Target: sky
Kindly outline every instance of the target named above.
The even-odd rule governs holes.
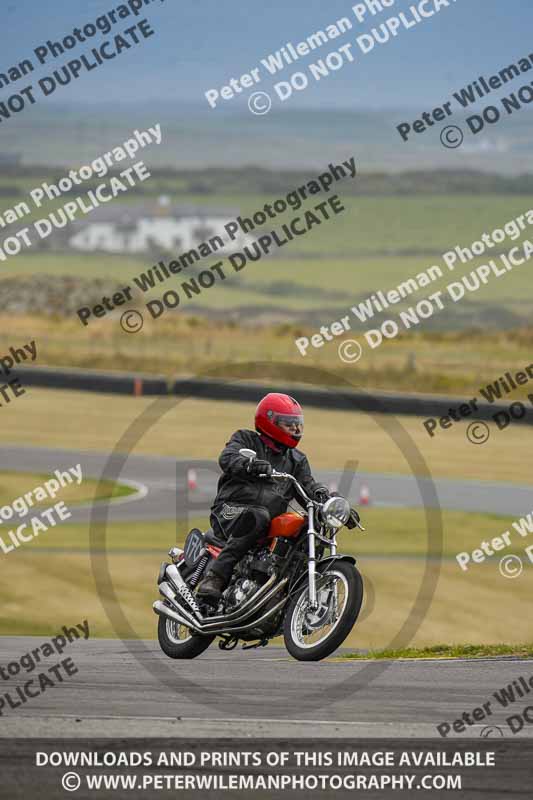
[[[206,114],[242,112],[246,98],[239,97],[211,112],[203,93],[212,88],[220,89],[232,77],[237,77],[257,66],[262,58],[289,42],[296,43],[346,15],[354,24],[353,30],[338,40],[328,43],[316,54],[319,58],[387,19],[420,0],[396,0],[395,5],[360,25],[351,11],[353,3],[342,0],[267,0],[154,0],[136,20],[147,17],[156,34],[147,41],[56,92],[46,103],[73,102],[84,104],[106,103],[142,106],[153,101],[164,102],[177,116],[188,113],[190,104],[198,105]],[[381,110],[411,108],[421,111],[439,105],[451,94],[480,75],[490,75],[533,51],[533,4],[531,0],[458,0],[445,10],[364,56],[357,50],[357,60],[293,97],[283,106],[292,110],[301,108],[326,109],[331,108]],[[2,49],[0,59],[0,73],[33,54],[33,49],[48,39],[57,40],[100,15],[121,5],[115,0],[4,0]],[[34,81],[83,52],[86,45],[81,45],[66,58],[60,58],[34,72]],[[293,67],[274,80],[265,73],[261,88],[267,90],[275,81],[288,78]],[[0,91],[0,102],[25,84],[21,82]],[[115,26],[113,34],[131,25],[132,17]],[[300,62],[314,61],[314,56]]]

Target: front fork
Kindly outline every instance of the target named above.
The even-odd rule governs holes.
[[[314,611],[318,608],[316,585],[316,543],[314,519],[315,511],[315,506],[310,502],[307,507],[308,513],[308,593],[310,610]],[[330,552],[332,556],[336,555],[337,551],[336,537],[333,535],[330,545]],[[334,593],[335,609],[337,598],[337,586],[335,581]]]
[[[313,504],[309,502],[308,507],[308,579],[309,605],[311,610],[315,610],[317,606],[316,579],[316,543],[315,538],[314,515],[315,509]]]

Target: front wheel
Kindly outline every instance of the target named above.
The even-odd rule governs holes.
[[[212,636],[201,636],[191,633],[187,627],[171,619],[161,615],[158,619],[158,638],[162,651],[169,657],[175,659],[191,659],[196,657],[205,651],[216,637]]]
[[[343,561],[331,562],[322,573],[317,574],[317,609],[311,609],[309,605],[308,584],[304,585],[300,592],[291,600],[284,619],[284,639],[288,652],[296,659],[302,661],[318,661],[328,656],[344,642],[356,621],[360,611],[363,597],[363,583],[361,575],[353,565]]]

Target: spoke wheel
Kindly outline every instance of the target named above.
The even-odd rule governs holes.
[[[169,657],[175,659],[192,659],[204,652],[210,645],[215,637],[192,634],[186,626],[164,616],[159,616],[158,621],[158,641],[163,652]]]
[[[176,622],[170,619],[165,619],[166,625],[166,633],[169,640],[176,644],[182,644],[186,641],[190,640],[192,637],[190,630],[184,625]]]
[[[341,572],[329,572],[318,582],[317,591],[317,609],[311,609],[307,592],[301,594],[291,621],[291,635],[301,648],[311,648],[321,643],[330,636],[342,617],[348,601],[349,591],[347,580]]]
[[[291,601],[284,620],[284,637],[286,646],[290,654],[298,660],[316,661],[326,657],[339,647],[350,632],[360,612],[363,596],[363,583],[360,573],[351,563],[344,561],[336,561],[328,564],[322,573],[317,574],[317,608],[310,608],[307,582]]]

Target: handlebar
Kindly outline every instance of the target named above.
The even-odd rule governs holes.
[[[259,478],[287,479],[293,482],[300,493],[307,503],[308,505],[311,504],[317,508],[321,504],[311,499],[300,484],[293,475],[289,473],[279,472],[274,468],[269,476],[265,473],[259,474]],[[257,457],[255,451],[244,448],[239,450],[240,454],[252,461]],[[365,528],[358,521],[355,526],[364,532]]]
[[[275,470],[274,469],[269,477],[265,474],[258,476],[261,477],[267,477],[283,479],[288,479],[292,481],[295,485],[301,494],[304,499],[309,503],[315,503],[307,494],[303,488],[293,475]]]
[[[297,487],[301,493],[304,498],[309,502],[318,507],[321,504],[310,499],[299,483],[291,474],[279,472],[274,469],[270,477],[288,479],[292,481]],[[361,525],[360,521],[356,522],[356,527],[363,531],[367,530]],[[269,477],[265,474],[259,477]]]

